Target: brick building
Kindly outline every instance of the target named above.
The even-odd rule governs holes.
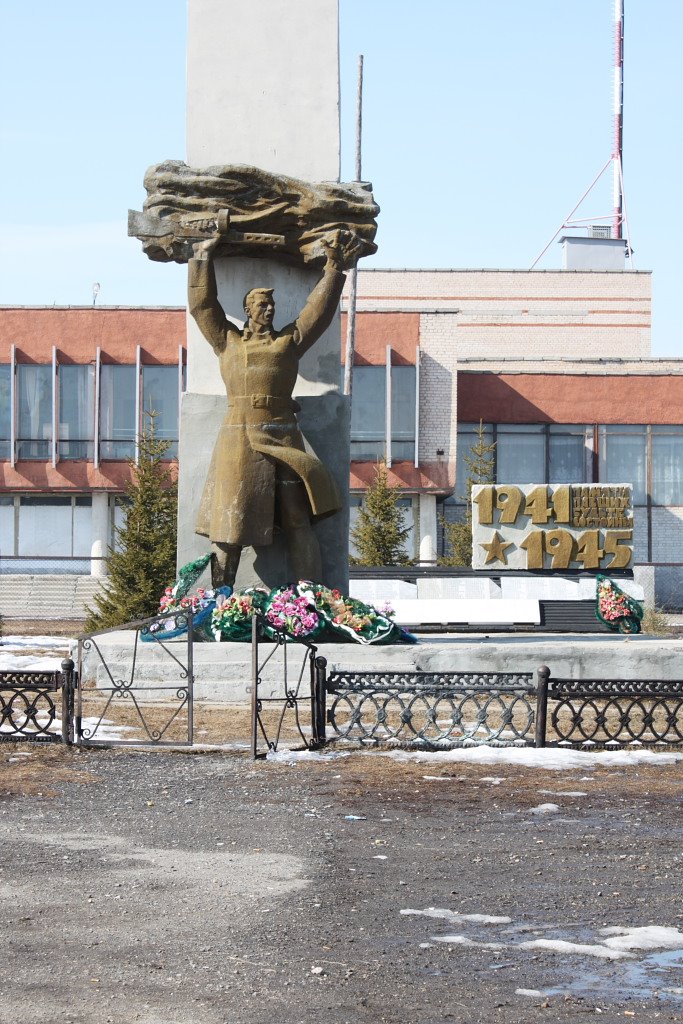
[[[356,507],[373,475],[376,458],[387,455],[392,483],[400,488],[412,534],[412,555],[429,564],[441,553],[440,518],[458,517],[464,481],[463,456],[481,419],[496,445],[496,478],[503,483],[634,481],[636,560],[656,565],[657,601],[680,608],[683,588],[683,361],[653,359],[650,354],[651,275],[614,266],[614,241],[575,256],[571,239],[565,241],[566,269],[557,271],[443,270],[371,270],[359,271],[352,418],[350,486]],[[99,574],[112,537],[129,471],[125,458],[134,456],[146,409],[155,409],[158,434],[176,444],[185,359],[186,325],[184,308],[0,307],[0,573],[43,571]]]

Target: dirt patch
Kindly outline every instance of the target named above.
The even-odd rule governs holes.
[[[47,636],[67,636],[75,638],[84,632],[85,620],[69,619],[53,619],[49,620],[43,619],[32,619],[26,620],[3,617],[2,624],[2,632],[6,635],[15,635],[32,636],[36,635]]]
[[[80,752],[63,747],[59,744],[43,743],[3,743],[0,747],[0,799],[16,796],[56,797],[60,791],[54,785],[65,782],[90,783],[99,781],[97,775],[80,767],[81,761]]]

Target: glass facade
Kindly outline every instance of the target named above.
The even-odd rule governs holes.
[[[11,433],[11,366],[7,364],[0,364],[0,459],[6,460],[10,459]]]
[[[592,452],[587,445],[587,439],[592,437],[592,428],[582,425],[559,425],[551,424],[548,429],[547,439],[548,449],[548,482],[554,484],[588,482],[592,476]]]
[[[152,418],[154,425],[154,434],[156,439],[170,442],[167,458],[177,456],[178,426],[178,369],[174,366],[143,366],[142,374],[143,402],[143,429],[149,430]]]
[[[683,506],[683,426],[652,426],[651,431],[652,459],[652,503],[658,505]]]
[[[94,445],[94,421],[95,367],[91,365],[74,365],[61,365],[58,372],[59,394],[59,432],[58,455],[60,459],[93,459]]]
[[[499,482],[519,484],[526,484],[545,480],[546,473],[545,458],[545,431],[543,425],[506,425],[498,426],[496,441],[496,478]]]
[[[631,483],[633,487],[633,505],[645,505],[647,501],[647,434],[645,426],[633,425],[609,425],[600,428],[600,480],[606,483]]]
[[[487,444],[495,443],[494,458],[495,480],[500,483],[526,484],[540,481],[554,484],[591,482],[593,453],[590,444],[593,434],[593,427],[589,425],[525,424],[484,424],[484,439]],[[467,491],[467,479],[470,472],[466,459],[477,439],[478,424],[461,424],[458,428],[458,439],[456,461],[456,494],[446,500],[446,504],[463,504]]]
[[[19,364],[17,368],[17,459],[25,459],[47,461],[51,456],[52,424],[52,369],[51,365]]]
[[[100,458],[104,460],[131,459],[135,457],[136,417],[136,367],[132,365],[118,365],[102,364],[101,369],[100,392]]]
[[[386,365],[376,366],[354,366],[351,426],[351,460],[356,461],[375,461],[386,456]],[[415,443],[416,373],[415,366],[391,366],[391,455],[393,461],[413,461],[415,456]]]

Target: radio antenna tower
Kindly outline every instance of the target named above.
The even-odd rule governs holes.
[[[613,95],[614,117],[613,143],[611,155],[587,189],[530,267],[532,271],[563,229],[581,227],[594,224],[599,221],[611,221],[611,238],[624,239],[624,227],[626,231],[626,254],[630,261],[631,269],[635,269],[630,241],[623,183],[623,110],[624,64],[624,0],[614,0],[614,82]],[[613,210],[611,214],[579,219],[573,219],[576,212],[611,165],[613,173]]]
[[[614,203],[613,226],[613,238],[623,238],[623,209],[624,205],[622,163],[623,159],[623,98],[624,72],[623,57],[624,31],[624,0],[615,0],[614,82],[614,135],[613,158],[613,191]]]

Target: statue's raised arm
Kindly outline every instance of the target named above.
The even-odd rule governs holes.
[[[338,307],[345,279],[343,268],[353,242],[353,237],[349,231],[335,230],[328,240],[323,241],[326,259],[322,277],[311,293],[305,306],[296,320],[294,338],[301,355],[305,352],[319,339],[330,324]]]
[[[216,235],[211,238],[194,244],[194,257],[188,263],[188,309],[206,339],[218,355],[225,349],[230,334],[239,335],[239,331],[227,318],[219,301],[213,259],[214,251],[221,241],[220,235]]]

